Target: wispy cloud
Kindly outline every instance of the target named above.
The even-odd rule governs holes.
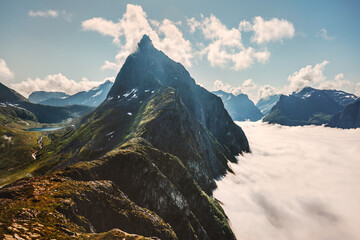
[[[70,22],[72,17],[72,14],[68,13],[64,10],[60,11],[54,10],[48,9],[50,10],[40,10],[36,11],[30,10],[28,13],[29,16],[31,17],[35,17],[52,18],[56,18],[61,17],[67,21]]]
[[[351,240],[360,239],[358,228],[360,217],[358,213],[358,200],[360,196],[359,179],[360,164],[358,156],[360,149],[360,129],[344,130],[317,126],[291,127],[276,125],[269,125],[261,122],[253,123],[239,122],[248,138],[253,153],[238,157],[238,164],[230,164],[235,174],[230,173],[217,183],[219,188],[214,192],[214,196],[221,201],[238,239],[257,240],[273,239],[284,240],[305,240],[309,239],[326,240],[344,239]]]
[[[321,29],[317,32],[316,36],[319,37],[323,38],[325,40],[329,40],[327,41],[333,40],[336,38],[333,36],[328,36],[327,30],[323,28]]]
[[[42,10],[36,11],[30,10],[28,14],[31,17],[43,17],[47,18],[45,17],[57,18],[59,16],[59,12],[54,10]]]
[[[14,78],[14,74],[9,68],[7,65],[6,61],[5,60],[0,58],[0,80],[6,81],[10,80]]]

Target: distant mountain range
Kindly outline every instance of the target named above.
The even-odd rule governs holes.
[[[272,95],[265,98],[261,98],[257,103],[256,106],[261,112],[265,117],[271,110],[273,106],[275,106],[278,101],[280,97],[280,95],[278,94],[274,95]]]
[[[264,119],[264,121],[271,123],[280,123],[278,124],[293,126],[314,124],[316,125],[327,124],[331,122],[333,117],[341,112],[346,106],[355,102],[359,98],[356,96],[343,91],[331,90],[321,90],[308,87],[306,87],[299,92],[295,92],[288,96],[281,95],[279,100]]]
[[[69,96],[69,95],[63,92],[56,92],[38,91],[34,91],[29,95],[28,100],[33,103],[39,103],[46,100],[53,98],[56,99],[65,98]]]
[[[99,105],[105,100],[107,95],[113,84],[113,83],[109,80],[97,87],[95,87],[88,91],[82,91],[77,93],[73,95],[68,95],[64,93],[58,92],[43,92],[45,91],[38,92],[34,92],[29,96],[29,100],[36,103],[53,106],[59,106],[78,105],[82,105],[95,107]]]
[[[214,91],[213,93],[222,99],[223,102],[226,109],[227,110],[234,121],[246,121],[244,120],[256,121],[260,120],[263,116],[263,115],[260,111],[255,105],[248,97],[246,94],[232,95],[234,94],[228,93],[220,90],[218,91]]]
[[[5,121],[16,118],[20,116],[24,116],[25,112],[31,112],[24,118],[35,120],[41,123],[58,123],[68,119],[73,119],[82,115],[93,109],[87,106],[82,106],[76,105],[64,107],[56,107],[37,104],[32,103],[24,97],[15,91],[11,89],[0,83],[0,102],[2,109],[2,114],[8,114],[1,117],[6,120]],[[35,115],[36,119],[33,118]]]

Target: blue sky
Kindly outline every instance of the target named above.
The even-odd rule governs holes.
[[[197,82],[210,90],[221,89],[237,94],[241,92],[247,93],[255,101],[261,96],[266,96],[273,93],[288,93],[307,85],[322,88],[336,88],[360,94],[360,26],[360,1],[268,1],[264,0],[240,1],[163,1],[157,0],[145,1],[13,1],[2,0],[0,6],[0,81],[26,95],[35,90],[63,90],[70,93],[92,87],[108,78],[115,77],[126,55],[132,51],[137,40],[142,33],[148,33],[153,39],[154,45],[174,59],[183,63]]]

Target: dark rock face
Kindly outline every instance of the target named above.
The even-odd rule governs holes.
[[[344,108],[344,110],[333,117],[331,121],[328,126],[342,128],[347,129],[352,128],[356,128],[360,127],[360,101],[357,101],[357,102],[350,104]]]
[[[277,95],[272,95],[266,98],[262,98],[257,102],[256,106],[261,112],[265,117],[271,110],[273,106],[275,106],[278,101],[280,97],[280,95],[279,95],[275,94]]]
[[[63,92],[54,92],[38,91],[34,91],[29,95],[28,100],[33,103],[39,103],[46,100],[51,99],[59,99],[68,97],[69,95]]]
[[[248,97],[246,94],[240,94],[236,96],[230,93],[227,93],[223,91],[219,90],[220,91],[214,91],[213,93],[222,99],[223,102],[226,109],[227,110],[234,121],[246,121],[244,120],[256,121],[260,120],[263,116],[263,115],[260,111],[255,105]]]
[[[288,125],[292,126],[313,124],[318,125],[329,123],[332,117],[342,111],[344,107],[342,104],[349,102],[355,101],[355,97],[351,94],[347,94],[341,91],[327,90],[320,90],[308,87],[299,92],[291,94],[290,96],[286,96],[282,95],[276,105],[272,108],[271,112],[263,120],[272,123],[278,123],[284,125]]]
[[[61,122],[65,120],[75,118],[80,116],[92,110],[93,108],[86,106],[76,106],[56,107],[37,104],[32,103],[15,91],[11,89],[0,83],[0,102],[4,105],[14,105],[17,107],[23,108],[29,111],[35,115],[37,120],[41,123],[56,123]]]
[[[70,96],[68,94],[66,97],[60,98],[49,98],[42,101],[39,103],[41,104],[53,106],[58,106],[79,105],[83,105],[87,106],[96,107],[99,105],[106,99],[107,95],[113,84],[111,81],[106,81],[106,82],[88,91],[82,91]]]

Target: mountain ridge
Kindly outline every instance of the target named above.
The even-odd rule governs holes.
[[[356,96],[342,91],[332,90],[323,90],[306,87],[298,92],[295,92],[288,96],[281,95],[279,100],[269,113],[263,120],[270,123],[278,123],[284,125],[296,126],[299,125],[307,125],[311,124],[320,125],[329,123],[334,116],[343,110],[346,104],[353,103],[357,98]]]
[[[256,121],[260,120],[263,116],[263,115],[260,111],[255,105],[248,97],[247,95],[242,93],[236,96],[230,93],[225,92],[220,90],[216,91],[213,91],[214,94],[221,98],[227,111],[228,111],[230,115],[234,121],[246,121],[244,120]]]
[[[41,123],[59,123],[66,120],[75,118],[92,110],[93,108],[85,106],[73,105],[74,106],[59,107],[49,106],[38,104],[32,103],[27,99],[15,91],[11,89],[0,83],[0,103],[2,103],[2,106],[5,107],[9,105],[25,109],[29,111],[35,115],[37,119],[36,120]]]
[[[102,103],[105,100],[108,93],[113,84],[109,79],[102,84],[87,91],[82,91],[72,95],[67,95],[66,97],[58,98],[49,98],[45,100],[39,102],[39,104],[54,106],[58,106],[79,105],[83,105],[87,106],[96,107]]]

